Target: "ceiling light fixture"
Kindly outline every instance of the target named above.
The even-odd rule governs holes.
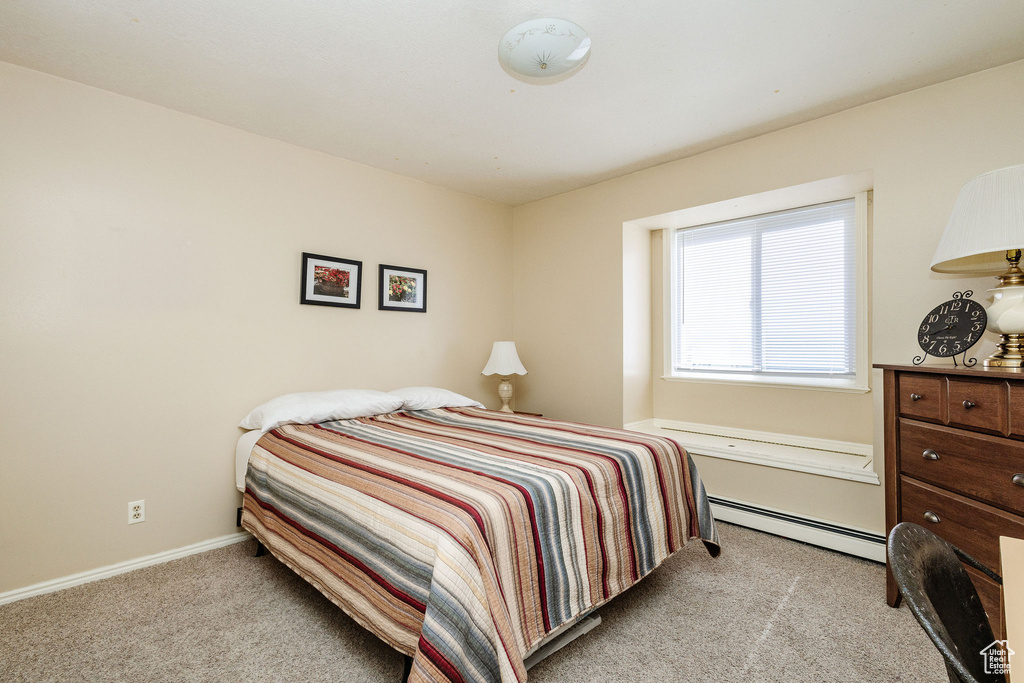
[[[556,82],[567,78],[577,72],[589,59],[591,42],[587,33],[579,26],[571,21],[555,18],[542,18],[524,22],[509,30],[499,42],[499,60],[503,68],[512,76],[525,82],[539,84]]]

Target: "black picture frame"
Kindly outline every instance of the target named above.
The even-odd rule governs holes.
[[[378,278],[378,306],[380,310],[404,311],[409,312],[426,312],[427,294],[427,271],[423,269],[380,264]],[[398,293],[394,288],[398,286],[404,287],[404,292]],[[398,277],[399,281],[393,279]]]
[[[300,297],[300,304],[340,307],[360,309],[361,297],[362,262],[354,260],[303,252]],[[328,278],[317,278],[318,270]],[[344,284],[338,280],[344,275],[346,279]]]

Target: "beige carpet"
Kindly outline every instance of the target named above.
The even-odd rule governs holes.
[[[700,543],[693,543],[620,598],[600,610],[602,625],[530,670],[532,683],[592,681],[914,681],[946,681],[941,659],[906,608],[891,610],[884,602],[884,568],[880,565],[727,524],[720,525],[724,553],[711,560]],[[398,682],[403,658],[356,624],[271,556],[253,558],[255,542],[246,542],[79,587],[0,606],[0,681],[287,681]]]

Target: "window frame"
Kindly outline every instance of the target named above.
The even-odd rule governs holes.
[[[733,385],[760,386],[861,393],[870,391],[869,335],[868,296],[869,276],[868,250],[871,200],[871,190],[829,196],[813,197],[811,201],[793,201],[768,211],[760,210],[716,216],[703,209],[715,207],[696,207],[694,214],[701,219],[662,229],[663,283],[663,380],[675,382],[694,382]],[[854,343],[855,368],[853,378],[766,375],[734,371],[688,371],[684,374],[675,374],[672,360],[673,332],[676,326],[674,301],[675,261],[673,257],[673,237],[676,230],[735,219],[750,218],[772,212],[831,202],[843,199],[854,199],[854,278],[855,282]]]

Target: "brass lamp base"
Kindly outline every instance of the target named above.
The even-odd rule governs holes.
[[[983,361],[984,367],[994,367],[1024,369],[1024,334],[1016,333],[1001,334],[996,353]]]
[[[1011,369],[1024,369],[1024,303],[1024,271],[1019,266],[1022,256],[1022,250],[1015,249],[1006,251],[1008,270],[1002,275],[998,277],[999,283],[991,292],[995,300],[987,309],[989,330],[1000,335],[1000,341],[994,354],[983,361],[983,366]]]

